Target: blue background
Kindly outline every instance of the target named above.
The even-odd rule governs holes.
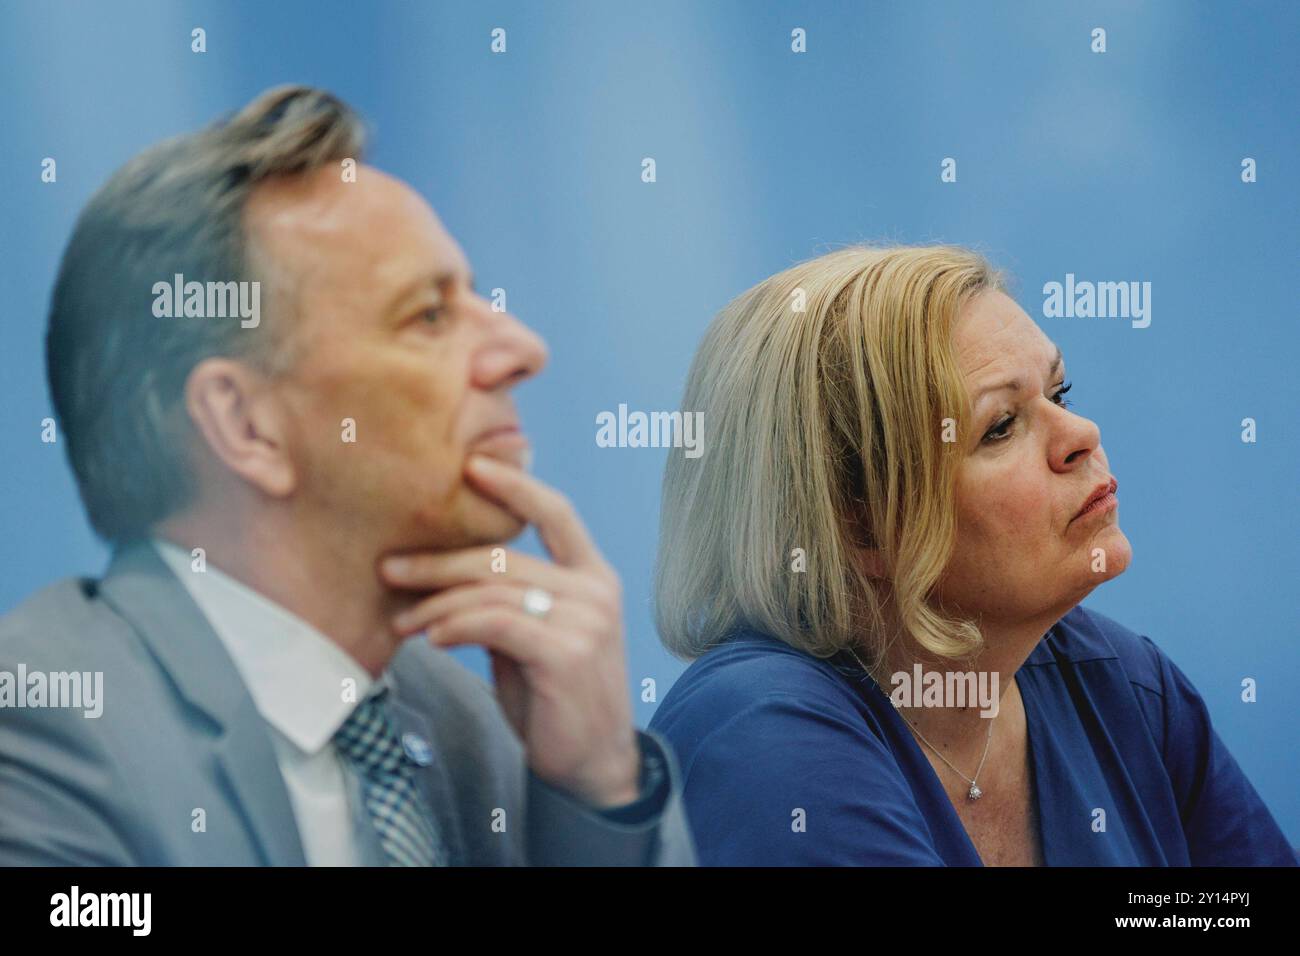
[[[655,678],[660,700],[683,666],[659,647],[648,608],[664,450],[597,448],[594,419],[599,410],[676,408],[689,360],[710,317],[735,294],[791,263],[856,240],[949,241],[976,246],[1019,278],[1018,301],[1065,350],[1076,410],[1096,421],[1121,488],[1121,522],[1135,549],[1132,567],[1085,602],[1156,640],[1194,680],[1224,738],[1295,844],[1300,844],[1297,464],[1296,301],[1299,5],[1292,3],[714,3],[489,3],[7,3],[0,7],[0,201],[5,229],[0,239],[0,449],[0,611],[68,573],[99,574],[107,555],[88,530],[61,446],[40,443],[40,420],[51,413],[40,354],[46,307],[59,256],[79,208],[112,171],[150,142],[204,125],[270,85],[293,81],[327,86],[361,110],[374,130],[370,160],[423,192],[466,250],[484,288],[506,287],[509,307],[550,342],[551,366],[517,393],[540,475],[570,495],[625,583],[630,686],[642,726],[655,706],[640,701],[640,680]],[[1041,287],[1070,273],[1081,279],[1152,281],[1152,326],[1135,330],[1126,319],[1043,319]],[[939,182],[942,158],[958,159],[958,183]],[[57,184],[39,181],[43,157],[58,159]],[[509,52],[492,55],[489,32],[505,27]],[[1244,676],[1259,681],[1258,703],[1239,701]],[[808,53],[790,52],[791,28],[807,29]],[[1260,181],[1243,185],[1239,162],[1255,157]],[[1108,52],[1090,52],[1090,30],[1107,28]],[[192,27],[207,29],[207,53],[190,52]],[[1258,443],[1240,441],[1242,418],[1258,421]],[[641,183],[641,159],[656,159],[658,182]],[[465,659],[486,674],[480,651]]]

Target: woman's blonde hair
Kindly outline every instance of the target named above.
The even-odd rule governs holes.
[[[699,458],[670,454],[663,487],[655,613],[661,639],[679,658],[696,658],[741,627],[751,627],[821,658],[853,645],[880,661],[887,642],[883,600],[855,552],[864,547],[879,548],[895,619],[921,648],[949,660],[969,656],[983,641],[974,622],[948,616],[927,602],[955,547],[955,479],[971,421],[970,400],[951,344],[954,321],[965,304],[985,290],[1006,291],[1004,276],[979,254],[956,246],[846,247],[771,276],[735,299],[715,317],[690,368],[682,409],[702,413],[705,446]]]

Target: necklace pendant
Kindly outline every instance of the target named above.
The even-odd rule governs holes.
[[[979,787],[972,783],[972,784],[968,792],[968,799],[973,800],[971,801],[978,800],[982,795],[982,791]]]

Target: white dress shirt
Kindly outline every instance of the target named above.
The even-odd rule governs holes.
[[[312,866],[352,866],[361,859],[350,802],[359,792],[359,780],[339,755],[331,739],[359,702],[389,682],[387,672],[376,682],[349,654],[293,613],[208,564],[204,572],[193,571],[191,555],[169,542],[154,538],[152,544],[186,588],[229,653],[269,731],[277,761],[291,801],[307,863]]]

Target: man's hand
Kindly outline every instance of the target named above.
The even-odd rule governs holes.
[[[493,572],[493,545],[440,553],[421,553],[388,558],[380,568],[388,586],[433,593],[394,618],[394,629],[404,637],[424,629],[434,646],[481,645],[490,653],[499,701],[507,718],[524,743],[528,764],[539,779],[601,807],[631,803],[638,794],[639,755],[627,696],[621,616],[621,587],[616,572],[606,563],[567,499],[527,473],[483,456],[471,457],[466,473],[483,494],[534,526],[554,563],[506,550],[506,572]],[[544,618],[526,612],[524,597],[529,588],[543,588],[554,600]]]

